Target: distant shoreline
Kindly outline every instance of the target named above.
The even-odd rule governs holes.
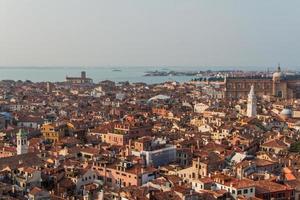
[[[193,79],[201,77],[219,77],[232,72],[248,72],[246,73],[259,72],[265,73],[267,72],[261,69],[257,70],[225,69],[210,68],[204,67],[187,67],[183,68],[179,67],[164,66],[146,67],[137,67],[133,66],[129,67],[81,67],[77,66],[71,67],[28,67],[20,66],[18,67],[0,67],[0,80],[12,80],[16,81],[20,80],[24,81],[29,80],[33,82],[61,82],[65,81],[66,76],[73,76],[77,77],[82,71],[86,71],[88,77],[90,77],[96,83],[106,80],[110,80],[117,83],[126,81],[133,83],[143,82],[147,84],[151,84],[162,83],[167,81],[186,82],[190,81]],[[157,74],[147,74],[147,72],[157,72]],[[272,68],[269,72],[275,69]],[[112,71],[117,69],[119,71]]]
[[[275,67],[257,66],[218,66],[220,65],[212,66],[153,66],[149,65],[141,66],[134,65],[130,66],[106,65],[108,66],[45,66],[6,66],[2,65],[1,67],[0,65],[0,70],[3,69],[56,69],[97,69],[101,68],[108,69],[112,69],[110,70],[116,69],[120,70],[134,68],[147,68],[145,69],[154,68],[159,68],[159,70],[164,71],[174,71],[171,69],[175,69],[179,71],[183,71],[187,69],[199,69],[196,71],[205,71],[209,70],[216,71],[232,71],[236,70],[247,71],[265,71],[275,69]],[[286,69],[287,71],[291,71],[300,72],[300,66],[293,66],[291,67],[287,67]]]

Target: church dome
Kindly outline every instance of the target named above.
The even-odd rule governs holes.
[[[277,78],[281,79],[283,77],[283,73],[281,72],[276,72],[274,73],[273,74],[273,79],[276,79],[274,78],[279,79]]]
[[[273,73],[273,80],[278,80],[282,79],[284,75],[281,71],[281,69],[279,65],[277,71]]]
[[[285,108],[281,111],[280,115],[286,118],[292,117],[292,110],[287,108]]]

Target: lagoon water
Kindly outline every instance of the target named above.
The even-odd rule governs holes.
[[[189,81],[194,78],[197,78],[194,76],[144,76],[146,72],[151,71],[161,71],[192,72],[196,72],[210,70],[258,70],[267,69],[266,67],[248,66],[250,67],[226,66],[213,66],[191,67],[180,67],[170,66],[166,67],[162,66],[147,67],[143,66],[132,66],[124,67],[105,66],[103,67],[0,67],[0,80],[30,80],[34,82],[43,82],[47,81],[54,82],[60,82],[65,81],[66,76],[80,76],[81,71],[86,71],[88,77],[92,78],[95,83],[105,80],[109,80],[117,82],[128,81],[131,83],[139,82],[143,82],[148,84],[161,83],[167,81],[173,81],[182,82]],[[298,72],[299,67],[293,68]]]
[[[182,82],[191,80],[195,76],[158,76],[152,77],[148,76],[144,76],[145,72],[150,71],[158,70],[159,71],[169,71],[173,70],[176,71],[200,71],[202,68],[192,67],[187,68],[177,67],[0,67],[0,80],[30,80],[34,82],[44,82],[42,81],[59,82],[64,81],[66,76],[80,76],[80,71],[86,71],[88,77],[92,78],[95,83],[105,80],[109,80],[117,82],[124,81],[128,81],[132,83],[137,82],[143,82],[148,84],[159,83],[167,81],[175,81]]]

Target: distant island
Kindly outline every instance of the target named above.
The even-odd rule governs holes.
[[[170,71],[160,71],[156,70],[154,71],[149,71],[145,72],[145,75],[143,76],[195,76],[199,75],[199,72],[186,72]]]

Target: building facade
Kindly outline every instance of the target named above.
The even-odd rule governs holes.
[[[248,93],[253,85],[257,96],[262,96],[264,95],[271,96],[283,99],[300,99],[300,75],[287,75],[281,72],[280,65],[277,70],[272,77],[253,76],[249,77],[226,77],[225,82],[225,97],[228,99],[234,99],[247,98]]]
[[[54,123],[44,123],[41,128],[41,132],[43,136],[44,140],[46,140],[52,142],[59,142],[63,137],[67,135],[68,136],[72,135],[72,131],[74,130],[74,126],[70,123],[52,124]]]
[[[82,70],[81,75],[80,77],[68,77],[67,75],[66,80],[66,82],[73,84],[89,84],[93,83],[93,80],[92,79],[87,77],[86,74],[86,73],[87,72],[83,71]]]
[[[176,159],[176,146],[174,145],[170,145],[162,148],[151,151],[142,151],[140,155],[145,156],[146,165],[149,166],[159,167],[160,166],[167,165],[170,163],[174,162]]]

